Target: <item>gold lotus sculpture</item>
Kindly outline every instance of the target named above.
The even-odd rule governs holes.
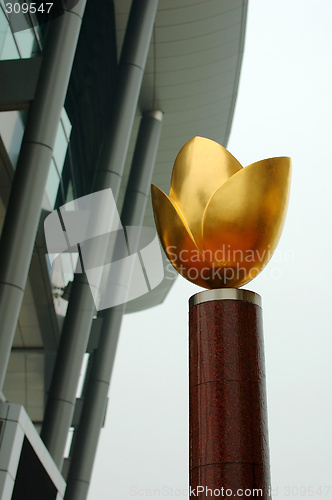
[[[152,199],[155,221],[161,243],[168,258],[176,270],[189,281],[206,288],[239,287],[247,283],[260,273],[272,256],[280,237],[286,214],[290,186],[291,160],[287,157],[271,158],[259,161],[243,168],[239,162],[220,144],[203,137],[194,137],[183,146],[174,162],[169,196],[152,184]]]

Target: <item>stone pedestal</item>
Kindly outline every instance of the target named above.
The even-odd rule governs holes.
[[[265,499],[270,498],[270,481],[266,399],[261,300],[260,296],[247,290],[231,289],[216,289],[199,293],[190,298],[189,305],[189,397],[190,457],[190,474],[191,498],[210,498],[230,496],[234,499],[250,496]]]

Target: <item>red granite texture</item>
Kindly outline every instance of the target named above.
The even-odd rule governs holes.
[[[242,463],[224,463],[221,467],[219,463],[193,469],[190,474],[191,486],[191,498],[211,499],[232,497],[232,499],[257,498],[270,499],[270,489],[269,474],[265,466]],[[198,486],[204,487],[204,491],[198,489]]]
[[[189,400],[190,456],[190,484],[193,491],[191,498],[212,498],[222,495],[221,488],[232,489],[232,498],[238,498],[235,490],[263,489],[263,494],[257,493],[260,498],[265,499],[269,498],[269,458],[265,385],[265,379],[261,308],[253,303],[239,300],[217,300],[202,303],[191,307],[189,315]],[[197,495],[197,486],[220,490],[220,495],[210,495],[210,489]]]

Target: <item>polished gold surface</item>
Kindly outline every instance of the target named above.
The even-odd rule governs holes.
[[[220,144],[202,137],[194,137],[184,145],[176,158],[172,173],[170,191],[169,197],[181,208],[182,213],[190,228],[193,236],[200,249],[202,249],[202,215],[212,194],[235,173],[243,168],[239,162],[224,148]]]
[[[239,287],[247,283],[261,271],[270,259],[278,243],[284,222],[287,208],[290,184],[291,160],[287,156],[263,160],[243,168],[235,158],[224,148],[214,141],[200,137],[195,137],[186,143],[177,156],[172,173],[170,193],[168,196],[156,187],[152,185],[152,201],[157,230],[165,253],[176,270],[188,280],[200,286],[208,288]]]

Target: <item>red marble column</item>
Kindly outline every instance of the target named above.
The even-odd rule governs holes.
[[[190,476],[191,498],[213,498],[230,496],[234,499],[249,497],[270,498],[270,481],[264,359],[262,328],[262,313],[260,296],[247,290],[229,289],[218,289],[199,293],[191,298],[189,304],[189,415],[190,441]]]

